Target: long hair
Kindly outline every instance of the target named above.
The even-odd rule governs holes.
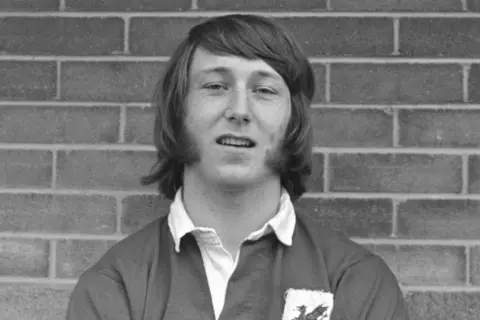
[[[292,111],[283,142],[282,150],[285,158],[280,167],[276,168],[280,176],[282,185],[288,192],[293,202],[306,191],[306,181],[312,170],[312,131],[309,114],[310,106],[315,90],[315,79],[310,63],[298,44],[288,32],[279,25],[264,17],[253,15],[234,14],[210,19],[193,27],[189,32],[186,38],[177,48],[170,59],[163,78],[158,82],[153,97],[153,104],[156,109],[154,132],[154,142],[157,152],[157,161],[150,174],[141,179],[143,185],[158,183],[159,191],[169,199],[173,199],[178,189],[182,186],[184,167],[192,162],[188,149],[184,121],[185,115],[184,104],[188,91],[189,72],[195,49],[200,47],[214,54],[236,56],[252,60],[261,59],[271,66],[284,80],[290,92]]]

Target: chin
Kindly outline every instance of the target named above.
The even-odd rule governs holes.
[[[218,175],[215,180],[221,185],[228,187],[236,188],[245,187],[257,184],[269,178],[266,172],[256,172],[251,167],[246,170],[228,170],[218,172]]]
[[[241,174],[230,173],[228,174],[222,175],[216,178],[219,183],[220,184],[234,186],[238,186],[247,185],[251,184],[259,178],[255,179],[255,177],[245,173]]]

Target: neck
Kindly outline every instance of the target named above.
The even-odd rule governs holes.
[[[253,185],[246,188],[225,188],[225,186],[218,186],[214,187],[205,185],[200,179],[186,170],[184,175],[183,190],[183,199],[184,205],[191,219],[196,226],[207,227],[215,229],[223,245],[231,252],[236,251],[245,238],[254,231],[259,229],[271,218],[277,213],[280,201],[281,193],[281,186],[279,178],[268,180],[258,185]]]

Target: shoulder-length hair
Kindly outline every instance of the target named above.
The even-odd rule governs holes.
[[[184,167],[189,161],[184,152],[185,145],[184,114],[184,102],[188,92],[190,67],[196,48],[200,47],[214,54],[239,56],[248,59],[262,59],[280,74],[290,90],[292,110],[291,117],[287,126],[283,149],[286,158],[279,170],[282,185],[288,192],[293,202],[306,191],[306,181],[312,170],[312,131],[309,114],[310,106],[315,90],[315,81],[312,67],[298,44],[288,32],[272,21],[261,16],[236,14],[212,18],[193,27],[186,38],[177,48],[169,60],[163,79],[158,82],[153,97],[153,104],[156,108],[154,131],[154,142],[157,152],[157,161],[150,174],[142,178],[142,185],[158,183],[159,191],[169,199],[173,199],[177,191],[182,185]]]

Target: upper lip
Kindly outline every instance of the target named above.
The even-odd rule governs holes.
[[[256,141],[246,136],[237,135],[231,134],[224,134],[217,137],[216,142],[218,142],[222,139],[226,138],[239,139],[246,140],[253,144],[254,147],[256,145]]]

